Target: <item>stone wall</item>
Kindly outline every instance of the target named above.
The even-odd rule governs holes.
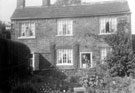
[[[94,65],[96,65],[96,63],[100,61],[100,48],[105,47],[107,44],[104,43],[104,40],[100,39],[103,37],[100,35],[100,18],[104,17],[103,16],[99,16],[97,17],[91,17],[73,18],[69,18],[73,20],[73,36],[58,36],[56,35],[57,31],[57,19],[47,19],[29,20],[19,20],[13,21],[14,23],[14,31],[12,34],[12,40],[22,42],[28,46],[31,50],[33,52],[39,53],[43,58],[47,59],[47,62],[49,62],[53,65],[57,64],[56,63],[56,50],[60,48],[71,48],[73,49],[73,53],[74,59],[73,58],[74,64],[73,66],[61,66],[60,68],[66,69],[70,69],[79,68],[80,62],[80,56],[79,58],[80,52],[92,52],[92,57]],[[18,39],[19,33],[19,24],[25,22],[35,22],[36,26],[36,36],[35,38],[27,39]],[[128,15],[113,15],[116,16],[118,19],[118,24],[120,20],[124,20],[126,19],[130,24],[130,14],[126,14]],[[50,56],[48,58],[44,58],[46,57],[45,54],[49,54],[46,56]]]

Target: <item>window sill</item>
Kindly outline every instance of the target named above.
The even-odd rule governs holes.
[[[113,35],[117,33],[115,32],[111,32],[113,33],[101,33],[98,35]]]
[[[98,35],[112,35],[114,33],[101,33]]]
[[[56,64],[56,68],[57,67],[60,69],[75,69],[73,64]]]
[[[56,66],[73,66],[73,64],[56,64]]]
[[[69,36],[67,37],[72,36],[74,35],[72,35],[55,35],[58,36],[64,36],[62,37]]]
[[[92,67],[85,67],[87,68],[80,67],[80,69],[85,69],[94,68]]]
[[[18,37],[18,39],[35,39],[37,37],[33,36],[29,36],[31,37]]]

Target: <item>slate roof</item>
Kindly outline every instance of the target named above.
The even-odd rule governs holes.
[[[92,16],[109,15],[116,14],[129,13],[130,11],[129,7],[127,2],[109,2],[107,3],[97,3],[89,5],[84,5],[68,6],[57,6],[41,7],[30,7],[20,8],[16,9],[11,18],[12,20],[15,19],[33,19],[50,18],[61,18],[78,17],[87,17]]]

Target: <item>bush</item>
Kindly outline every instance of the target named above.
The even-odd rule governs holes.
[[[90,69],[89,70],[89,71],[86,76],[82,77],[80,80],[81,85],[85,87],[87,89],[88,93],[135,93],[135,83],[134,79],[131,78],[133,77],[126,77],[128,76],[122,77],[112,77],[108,75],[107,70],[106,72],[104,66],[106,65],[100,65],[94,68]]]
[[[11,93],[38,93],[36,89],[32,83],[25,83],[23,84],[19,84],[15,87],[12,89]]]

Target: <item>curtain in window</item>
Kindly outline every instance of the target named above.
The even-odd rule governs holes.
[[[73,53],[72,49],[58,49],[57,52],[57,64],[62,65],[68,65],[72,64],[73,60]]]
[[[35,36],[35,23],[24,23],[22,24],[21,25],[21,29],[20,27],[21,31],[20,29],[21,33],[20,35],[23,37],[26,37]]]
[[[58,25],[57,28],[58,26],[57,31],[57,35],[72,35],[72,20],[58,20],[57,24],[58,22]]]
[[[107,34],[107,33],[111,33],[117,31],[117,19],[115,18],[102,18],[100,21],[100,33]]]

